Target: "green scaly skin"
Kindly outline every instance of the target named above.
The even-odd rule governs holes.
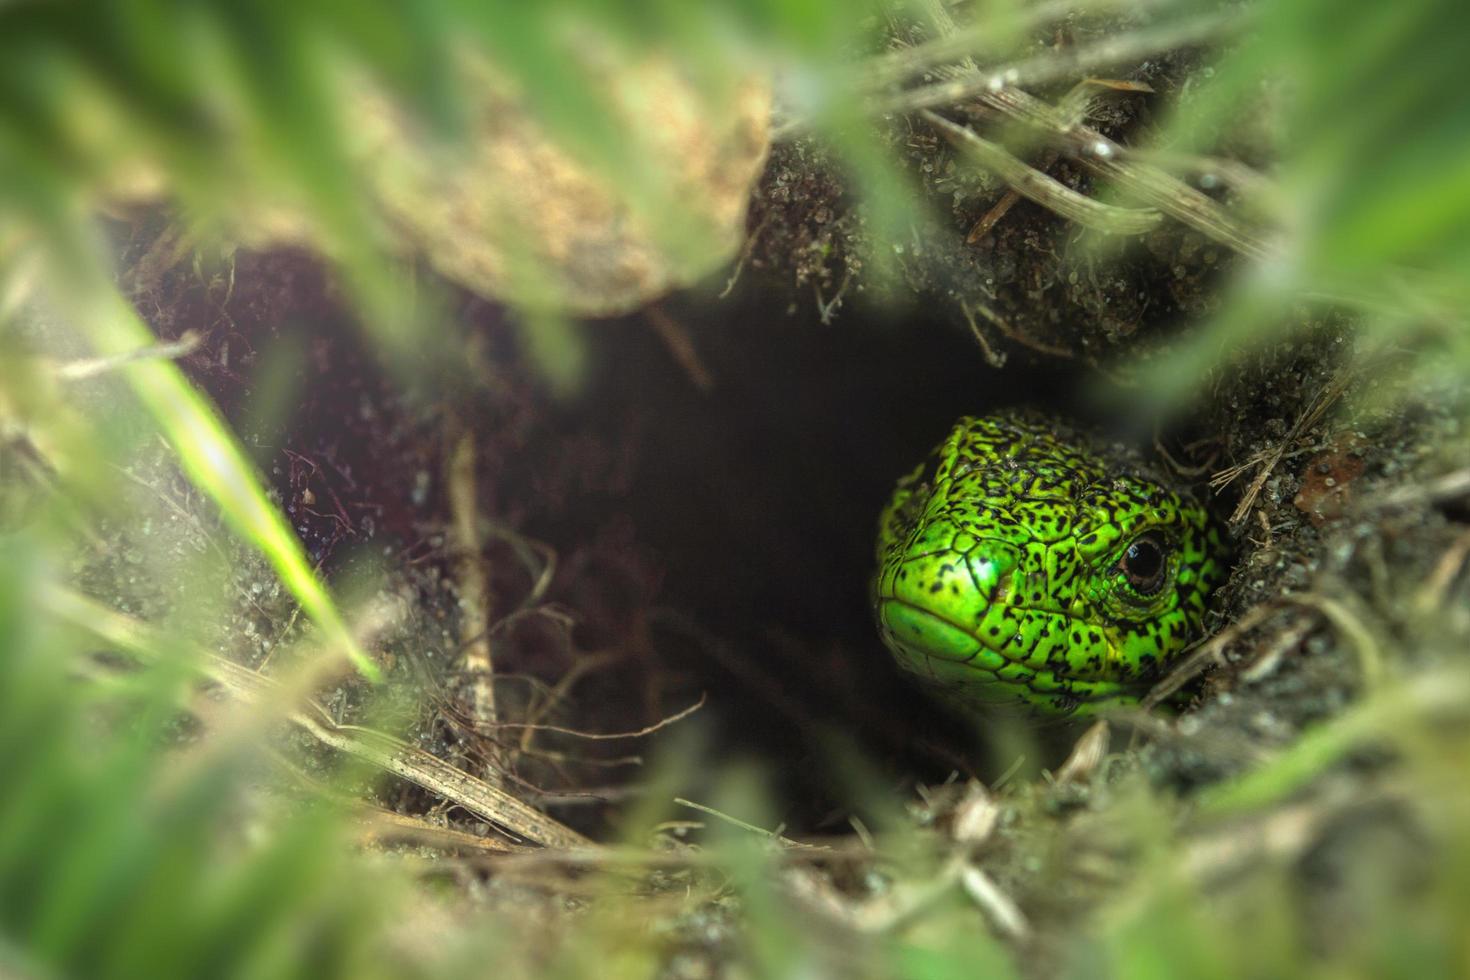
[[[1136,461],[1112,459],[1055,423],[1024,415],[961,419],[927,461],[901,480],[881,516],[873,597],[880,632],[900,666],[940,688],[949,700],[963,707],[1010,704],[1043,715],[1089,714],[1135,702],[1200,633],[1207,597],[1224,578],[1224,547],[1206,512],[1193,500],[1144,475]],[[1139,548],[1162,559],[1162,570],[1136,588]]]

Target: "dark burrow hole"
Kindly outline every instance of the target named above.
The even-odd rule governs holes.
[[[877,515],[898,477],[919,463],[959,416],[1023,406],[1086,420],[1096,375],[1075,362],[1014,360],[999,371],[989,366],[964,327],[921,310],[854,310],[832,325],[773,306],[769,298],[751,296],[669,311],[686,330],[714,384],[703,392],[655,331],[639,318],[590,326],[592,375],[583,396],[556,411],[567,431],[594,432],[593,443],[609,446],[632,439],[631,479],[616,497],[588,498],[542,530],[550,539],[586,540],[612,521],[626,521],[634,538],[653,555],[661,576],[654,605],[665,612],[651,629],[659,665],[685,697],[708,696],[699,718],[706,760],[716,774],[724,763],[753,760],[769,775],[781,818],[797,830],[847,829],[841,817],[854,802],[854,769],[889,786],[911,781],[939,782],[956,773],[994,779],[1014,762],[1015,731],[997,740],[984,721],[950,716],[894,667],[875,630],[868,603]],[[1058,763],[1078,728],[1026,725],[1028,769]],[[676,729],[660,735],[666,741],[693,737]]]
[[[843,830],[857,770],[886,787],[944,780],[953,772],[992,780],[1015,761],[1017,747],[986,722],[949,716],[894,668],[874,629],[867,598],[877,515],[895,480],[922,460],[958,416],[1020,405],[1096,422],[1086,394],[1100,379],[1079,362],[1013,356],[1003,370],[993,369],[965,328],[923,310],[851,309],[827,326],[753,289],[724,302],[670,303],[666,313],[684,328],[714,384],[704,391],[642,316],[587,325],[587,383],[574,399],[554,400],[520,357],[514,333],[495,308],[467,299],[459,317],[486,346],[497,377],[476,393],[443,388],[405,397],[381,369],[304,258],[245,258],[239,281],[260,283],[258,304],[246,292],[227,324],[189,288],[171,308],[177,325],[214,322],[204,348],[186,362],[245,435],[311,552],[335,578],[351,568],[354,555],[413,554],[453,569],[424,544],[444,523],[442,410],[449,405],[481,435],[481,511],[556,549],[563,567],[551,597],[577,614],[576,647],[585,652],[641,635],[626,683],[589,683],[567,723],[587,730],[634,730],[705,695],[697,716],[631,746],[645,760],[698,744],[689,794],[710,793],[729,764],[754,762],[766,772],[779,817],[795,830]],[[1077,731],[1076,726],[1028,726],[1028,770],[1057,764]],[[279,351],[298,365],[284,397],[261,381]],[[512,577],[502,585],[509,594],[526,586]],[[565,663],[541,671],[552,682]]]

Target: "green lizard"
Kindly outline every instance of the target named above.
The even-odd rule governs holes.
[[[965,707],[1007,703],[1045,714],[1082,714],[1136,702],[1175,657],[1200,634],[1207,596],[1224,578],[1224,547],[1204,508],[1146,473],[1139,464],[1035,416],[1010,414],[984,418],[963,417],[927,460],[900,481],[880,519],[873,601],[881,634],[900,666],[939,687],[949,700]]]

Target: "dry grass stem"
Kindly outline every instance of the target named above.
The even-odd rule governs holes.
[[[998,313],[987,305],[977,300],[971,299],[967,308],[972,307],[975,312],[980,314],[1007,338],[1016,343],[1041,353],[1064,358],[1072,358],[1076,353],[1070,349],[1041,341],[1016,328]]]
[[[1349,641],[1356,653],[1365,684],[1371,688],[1381,682],[1384,674],[1383,656],[1380,644],[1364,621],[1343,602],[1318,592],[1313,592],[1284,598],[1286,602],[1317,611]]]
[[[535,734],[544,718],[562,702],[580,679],[625,659],[626,655],[622,652],[614,651],[580,657],[568,670],[564,672],[541,700],[528,713],[527,722],[520,741],[520,749],[524,753],[532,749]]]
[[[1269,602],[1255,606],[1235,621],[1182,657],[1170,672],[1140,701],[1140,708],[1146,713],[1166,701],[1202,672],[1209,663],[1223,664],[1222,654],[1225,648],[1281,610],[1281,603]]]
[[[890,933],[910,922],[950,894],[961,877],[965,865],[959,858],[952,858],[931,878],[922,881],[899,883],[887,892],[865,901],[853,901],[841,893],[824,877],[802,867],[785,876],[784,881],[791,896],[813,911],[849,929],[870,935]]]
[[[1274,808],[1245,821],[1232,822],[1227,828],[1199,836],[1185,844],[1178,860],[1188,877],[1203,883],[1216,882],[1267,861],[1280,862],[1295,860],[1319,838],[1324,827],[1350,807],[1362,805],[1368,801],[1339,782],[1334,782],[1322,793],[1310,800]]]
[[[1002,808],[982,783],[972,779],[965,788],[965,793],[954,809],[951,836],[956,842],[973,848],[989,839],[1000,818]]]
[[[1244,462],[1218,472],[1210,478],[1211,489],[1220,489],[1251,468],[1256,466],[1257,472],[1229,519],[1229,523],[1236,526],[1246,519],[1270,476],[1301,436],[1323,418],[1327,410],[1346,390],[1349,380],[1347,373],[1339,373],[1312,398],[1306,409],[1296,420],[1286,435],[1273,446],[1254,454]]]
[[[1000,934],[1014,941],[1024,941],[1031,935],[1031,928],[1028,920],[1014,900],[1005,892],[983,870],[967,864],[961,872],[961,881],[966,892],[975,903],[984,911]]]
[[[1271,675],[1276,669],[1287,652],[1297,648],[1317,626],[1313,618],[1306,616],[1299,616],[1296,622],[1286,627],[1257,655],[1252,663],[1240,672],[1239,677],[1243,683],[1255,683]]]
[[[1110,739],[1110,728],[1106,720],[1098,720],[1091,725],[1076,742],[1067,758],[1055,774],[1055,781],[1059,784],[1082,782],[1091,778],[1106,755]]]
[[[78,359],[53,365],[54,375],[62,381],[84,380],[117,370],[127,365],[141,361],[165,359],[172,360],[186,356],[198,348],[203,339],[201,335],[193,331],[186,331],[176,341],[151,345],[126,353],[102,357]]]
[[[446,464],[446,483],[450,513],[449,539],[454,557],[460,613],[461,669],[470,681],[469,712],[477,726],[493,727],[498,719],[494,686],[494,658],[491,644],[494,600],[479,527],[475,444],[473,430],[452,416],[445,427],[450,447]],[[500,785],[500,770],[506,767],[498,747],[491,743],[486,746],[490,764],[485,770],[485,778],[493,785]]]
[[[965,239],[967,245],[976,245],[983,239],[1020,199],[1020,195],[1012,188],[1008,188],[999,200],[972,226]],[[1043,170],[1056,160],[1053,154],[1049,160],[1044,162]]]
[[[675,798],[673,802],[717,818],[723,822],[754,834],[767,838],[788,848],[798,849],[829,850],[826,846],[808,844],[786,837],[775,831],[770,831],[752,824],[703,804],[696,803],[683,798]]]
[[[978,326],[968,303],[963,298],[960,302],[962,313],[973,335],[980,346],[986,362],[992,367],[998,369],[1003,367],[1006,361],[1006,353],[995,350]]]
[[[1090,45],[1042,54],[1008,64],[990,67],[942,82],[911,89],[877,99],[873,108],[880,113],[902,114],[966,102],[1008,88],[1046,84],[1071,77],[1086,76],[1101,68],[1138,61],[1158,53],[1228,36],[1243,26],[1243,18],[1237,13],[1231,12],[1199,17],[1187,21],[1115,36]],[[799,124],[789,123],[776,132],[775,138],[789,137]],[[957,40],[952,43],[960,47],[963,55],[963,45]]]
[[[393,842],[406,842],[447,851],[470,851],[493,854],[510,854],[525,853],[530,849],[508,843],[497,838],[484,837],[447,827],[436,825],[414,816],[362,805],[357,818],[359,843],[366,845]]]
[[[987,91],[979,97],[982,104],[1043,133],[1052,143],[1096,175],[1112,183],[1125,195],[1168,215],[1238,253],[1257,259],[1271,258],[1275,250],[1265,235],[1207,196],[1163,170],[1131,159],[1124,148],[1090,127],[1073,124],[1065,113],[1017,88],[1004,87],[997,91]]]
[[[611,733],[594,733],[550,725],[533,723],[500,723],[498,727],[502,729],[523,728],[564,734],[588,740],[612,740],[643,737],[686,718],[701,709],[706,704],[706,695],[702,694],[698,701],[690,706],[641,729]]]
[[[506,834],[550,847],[590,847],[590,840],[509,794],[394,736],[360,727],[338,724],[320,703],[307,698],[285,716],[319,742],[407,780],[455,804],[497,827]],[[140,659],[154,661],[159,650],[167,648],[143,622],[104,607],[76,593],[53,588],[44,598],[54,615]],[[292,703],[292,695],[280,682],[243,667],[219,655],[197,651],[199,672],[245,704],[282,705]]]
[[[1457,536],[1445,550],[1418,591],[1413,601],[1413,608],[1418,616],[1426,616],[1443,607],[1454,580],[1464,567],[1470,555],[1470,531],[1464,531]]]
[[[654,304],[644,311],[645,318],[696,388],[704,392],[713,390],[715,381],[702,359],[687,328],[672,317],[660,305]]]
[[[1015,157],[1002,147],[981,137],[968,127],[961,126],[927,109],[919,113],[968,158],[1005,180],[1017,193],[1082,226],[1107,234],[1137,235],[1152,230],[1162,221],[1159,212],[1152,209],[1131,209],[1105,204],[1082,195]]]
[[[1423,483],[1413,483],[1364,501],[1364,508],[1413,506],[1426,502],[1438,504],[1470,497],[1470,468],[1453,471]]]
[[[970,25],[956,26],[948,9],[941,2],[927,2],[924,11],[940,30],[935,38],[920,44],[897,48],[875,57],[864,67],[863,82],[873,89],[899,84],[909,78],[956,61],[966,61],[993,52],[997,33],[995,20],[983,18]],[[1047,0],[1017,14],[1017,20],[1009,25],[1019,34],[1067,17],[1077,11],[1077,4],[1071,0]],[[1157,0],[1129,4],[1133,9],[1157,5]],[[1098,3],[1092,9],[1098,10],[1115,4]]]

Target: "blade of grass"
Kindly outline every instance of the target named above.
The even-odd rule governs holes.
[[[213,499],[229,525],[268,560],[302,608],[323,633],[330,647],[342,651],[363,676],[375,682],[381,679],[380,670],[360,646],[309,561],[302,546],[278,510],[271,503],[242,446],[205,396],[192,386],[178,366],[166,360],[141,360],[127,364],[120,372],[157,423],[190,479]],[[116,356],[158,344],[156,336],[116,291],[99,291],[78,310],[78,322],[94,344],[99,356]]]
[[[1442,671],[1434,675],[1421,677],[1385,689],[1342,715],[1306,732],[1288,749],[1267,764],[1201,795],[1199,813],[1205,817],[1220,817],[1277,803],[1306,785],[1356,749],[1382,738],[1404,738],[1406,728],[1461,711],[1466,702],[1467,678],[1460,672]]]

